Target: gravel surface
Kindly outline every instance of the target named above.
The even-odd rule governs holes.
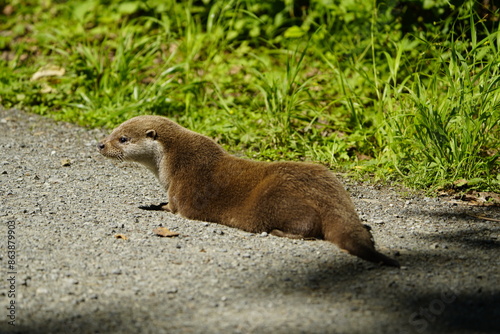
[[[0,298],[2,309],[0,333],[27,333],[500,333],[500,209],[496,207],[475,207],[453,202],[448,198],[427,198],[398,188],[378,187],[343,179],[364,222],[370,225],[379,250],[400,260],[401,269],[377,266],[344,253],[328,242],[285,239],[263,234],[253,234],[216,224],[187,220],[166,212],[144,210],[138,207],[165,202],[165,193],[149,171],[138,165],[114,162],[99,155],[95,145],[108,131],[86,129],[15,110],[0,110],[0,213],[2,228]],[[159,225],[181,234],[177,237],[161,238],[152,232]],[[496,220],[485,220],[476,216],[485,216]]]

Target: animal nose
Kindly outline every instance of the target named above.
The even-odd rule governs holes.
[[[105,145],[105,144],[100,142],[100,143],[97,144],[98,149],[100,150],[104,149]]]

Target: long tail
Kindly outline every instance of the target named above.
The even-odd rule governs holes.
[[[358,244],[353,247],[348,247],[342,248],[351,254],[359,257],[365,260],[376,263],[399,268],[400,266],[399,262],[379,252],[372,247],[368,247],[362,244]]]
[[[379,264],[396,267],[400,267],[399,262],[377,251],[374,244],[373,238],[368,228],[359,223],[359,225],[351,223],[350,224],[348,229],[341,225],[336,228],[333,225],[324,238],[334,243],[340,248],[351,254],[359,257],[365,260]]]

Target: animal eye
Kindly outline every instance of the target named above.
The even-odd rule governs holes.
[[[129,139],[127,137],[123,136],[119,138],[119,142],[122,143],[126,143]]]

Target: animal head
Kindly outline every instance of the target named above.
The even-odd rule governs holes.
[[[158,139],[159,135],[158,131],[164,122],[169,122],[166,118],[155,116],[137,116],[123,123],[111,132],[112,133],[102,141],[98,143],[99,152],[106,157],[120,160],[121,161],[132,161],[144,164],[149,167],[156,164],[161,155],[162,149],[160,141]]]

